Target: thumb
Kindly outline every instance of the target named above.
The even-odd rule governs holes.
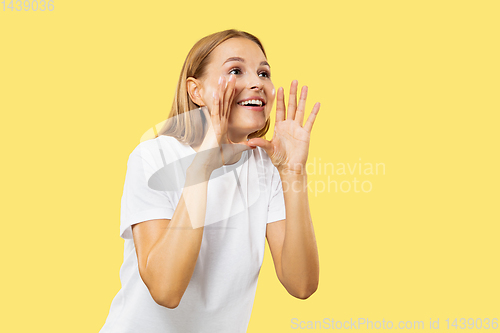
[[[273,156],[272,155],[274,151],[274,148],[270,141],[260,138],[253,138],[247,141],[247,142],[249,146],[254,147],[258,146],[264,149],[269,156]]]

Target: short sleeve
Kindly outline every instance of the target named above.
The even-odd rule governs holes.
[[[279,173],[275,166],[271,165],[272,170],[271,189],[271,193],[268,211],[268,218],[267,223],[277,222],[286,218],[286,214],[285,207],[282,183]]]
[[[132,225],[137,223],[154,219],[171,219],[175,210],[172,199],[167,191],[161,191],[153,189],[148,186],[149,179],[158,169],[152,166],[155,165],[154,161],[151,157],[146,149],[141,149],[139,145],[130,155],[127,164],[127,168],[121,202],[120,229],[120,236],[124,239],[132,239]]]

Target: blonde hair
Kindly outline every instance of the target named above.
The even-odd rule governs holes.
[[[206,68],[211,59],[211,52],[221,43],[231,38],[241,37],[249,39],[257,44],[267,58],[263,45],[258,38],[249,33],[243,31],[232,29],[228,29],[207,36],[199,40],[192,48],[189,52],[182,68],[170,113],[164,125],[157,135],[166,135],[171,136],[188,145],[201,143],[205,135],[207,121],[204,114],[201,110],[196,111],[195,109],[201,107],[192,101],[187,91],[187,78],[192,77],[198,79],[202,78],[206,73]],[[266,134],[270,126],[270,119],[268,118],[263,128],[252,133],[247,138],[261,138]]]

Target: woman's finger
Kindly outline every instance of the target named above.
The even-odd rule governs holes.
[[[303,128],[308,132],[310,133],[315,120],[320,108],[320,104],[318,101],[314,106],[312,111],[307,120]]]
[[[219,94],[219,105],[220,109],[219,114],[220,112],[220,118],[224,118],[225,117],[224,100],[225,81],[225,79],[222,75],[219,80],[219,84],[218,88]]]
[[[234,75],[231,75],[227,84],[224,101],[225,117],[228,120],[229,116],[232,106],[232,101],[234,94],[235,80]]]
[[[276,122],[283,121],[285,120],[285,113],[286,109],[284,101],[284,90],[281,86],[278,90],[277,95],[276,115]]]
[[[219,103],[219,99],[218,92],[216,91],[214,91],[213,96],[213,105],[211,117],[212,124],[215,129],[220,129],[220,121],[219,108],[220,110]]]
[[[287,119],[294,120],[297,104],[296,97],[297,93],[298,81],[297,80],[293,80],[291,84],[289,99],[288,104],[288,110]]]
[[[301,90],[301,92],[298,106],[296,112],[294,121],[298,123],[301,127],[302,126],[304,118],[305,109],[307,96],[308,88],[307,86],[303,86]]]

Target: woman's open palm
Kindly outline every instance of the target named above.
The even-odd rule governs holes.
[[[304,125],[303,124],[305,108],[308,86],[302,87],[301,93],[298,105],[296,100],[298,81],[294,80],[291,85],[287,119],[285,119],[284,89],[280,87],[277,94],[276,118],[273,138],[269,141],[261,138],[254,138],[247,141],[250,145],[262,147],[270,157],[274,165],[281,171],[296,173],[303,173],[308,154],[311,130],[320,108],[320,102],[315,104],[312,111]]]

